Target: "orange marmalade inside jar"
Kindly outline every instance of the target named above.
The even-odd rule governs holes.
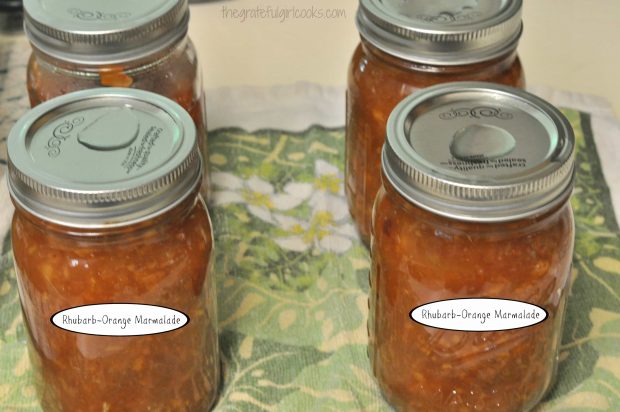
[[[382,161],[383,183],[375,203],[371,240],[372,262],[369,327],[369,354],[375,377],[387,401],[399,411],[487,411],[520,412],[532,409],[552,385],[557,365],[566,302],[569,290],[574,234],[572,210],[568,201],[573,184],[574,136],[569,123],[558,110],[537,97],[513,88],[474,82],[465,82],[428,88],[411,96],[398,105],[389,119]],[[501,300],[537,306],[548,315],[536,323],[520,328],[511,323],[521,312],[508,313]],[[413,317],[414,309],[426,306],[434,317],[451,315],[438,309],[446,301],[461,318],[453,322],[457,327]],[[468,318],[486,314],[502,327],[468,328]],[[484,299],[484,311],[454,309],[460,303]]]
[[[27,0],[23,3],[27,14],[25,28],[33,49],[28,65],[27,86],[32,107],[50,99],[70,92],[101,87],[128,87],[155,92],[174,100],[190,113],[198,130],[198,141],[203,158],[207,160],[206,139],[206,113],[201,74],[194,46],[187,36],[189,13],[187,0],[158,0],[154,2],[130,2],[119,0],[106,1],[105,5],[95,0],[69,0],[61,7],[51,0]],[[206,178],[203,182],[203,193],[207,194],[208,186]]]
[[[153,93],[128,89],[108,88],[72,93],[39,105],[17,123],[9,138],[9,189],[16,208],[11,231],[21,304],[28,333],[29,351],[41,404],[45,411],[208,411],[216,399],[220,376],[215,287],[214,278],[210,272],[213,242],[209,215],[199,192],[202,168],[192,118],[177,103]],[[122,320],[113,313],[97,314],[91,308],[117,304],[163,308],[186,315],[189,323],[169,330],[141,329],[136,313],[123,313],[123,319],[131,319],[121,336],[110,331],[114,322]],[[52,322],[53,315],[78,308],[86,319],[95,318],[99,326],[96,333],[83,329],[74,330]],[[149,324],[164,324],[167,318],[151,315]]]
[[[374,200],[380,185],[381,151],[385,138],[385,129],[390,112],[404,98],[417,90],[436,84],[459,81],[485,81],[523,88],[525,83],[523,71],[516,50],[521,31],[521,0],[440,2],[427,0],[404,2],[389,0],[361,0],[357,21],[361,42],[355,51],[349,68],[347,98],[346,152],[345,185],[350,210],[363,240],[367,244],[370,236],[371,214]]]

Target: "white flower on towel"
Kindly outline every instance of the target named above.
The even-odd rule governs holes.
[[[212,182],[215,187],[213,195],[213,205],[218,206],[230,204],[245,204],[249,213],[262,220],[269,223],[276,223],[273,217],[273,211],[285,211],[290,210],[298,206],[311,196],[311,189],[302,184],[290,183],[284,186],[284,193],[276,193],[272,184],[254,175],[245,181],[234,174],[224,172],[212,173]]]
[[[344,178],[343,173],[335,166],[319,158],[315,163],[315,177],[314,188],[320,192],[325,192],[330,194],[344,196],[344,184],[343,186]]]
[[[355,228],[348,220],[349,215],[346,203],[342,197],[336,196],[323,192],[315,192],[310,201],[312,209],[312,214],[309,221],[304,221],[293,217],[277,214],[273,216],[282,230],[286,231],[287,235],[275,238],[275,242],[284,249],[303,253],[313,247],[321,251],[343,254],[351,248],[357,236]]]

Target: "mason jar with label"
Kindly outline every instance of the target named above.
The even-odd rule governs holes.
[[[24,0],[25,30],[33,50],[27,68],[27,84],[31,105],[35,106],[47,100],[70,92],[100,87],[126,87],[151,91],[167,97],[177,102],[190,113],[198,130],[198,141],[205,163],[207,159],[206,138],[206,115],[201,73],[195,48],[187,35],[189,16],[188,0],[127,1],[123,0],[108,0],[104,2],[95,0]],[[207,167],[204,168],[203,195],[208,193]]]
[[[568,120],[550,104],[519,89],[479,82],[461,82],[427,88],[403,100],[389,118],[382,158],[383,185],[376,199],[371,239],[372,259],[369,328],[369,354],[375,376],[385,397],[399,411],[488,411],[519,412],[531,410],[547,392],[554,379],[569,288],[574,240],[574,221],[569,199],[573,188],[575,138]]]
[[[16,209],[12,225],[13,251],[22,310],[29,337],[29,350],[41,403],[44,411],[208,411],[217,396],[220,374],[215,285],[211,267],[213,240],[209,215],[199,192],[202,176],[202,162],[196,142],[196,130],[192,119],[178,103],[151,92],[120,88],[101,88],[67,94],[39,105],[17,122],[8,139],[8,178],[10,194]]]
[[[395,0],[360,0],[357,23],[361,41],[354,54],[348,72],[346,131],[345,187],[350,210],[364,243],[369,242],[372,208],[376,194],[380,187],[381,149],[385,139],[385,129],[389,115],[400,101],[415,91],[436,84],[459,81],[484,81],[522,88],[525,82],[521,64],[516,50],[522,31],[521,12],[522,0],[486,0],[464,1],[426,0],[407,1]]]

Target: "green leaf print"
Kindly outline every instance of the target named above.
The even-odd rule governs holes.
[[[217,412],[234,411],[275,411],[281,399],[300,391],[300,387],[292,383],[307,366],[320,363],[327,357],[312,347],[293,346],[277,344],[234,332],[223,332],[220,338],[223,359],[225,360],[223,375],[225,379]]]
[[[574,265],[574,281],[567,307],[566,322],[561,349],[557,383],[548,396],[549,401],[551,411],[588,410],[583,402],[592,402],[596,407],[590,410],[616,410],[610,405],[615,405],[620,409],[620,386],[601,377],[601,359],[620,354],[620,324],[608,324],[607,314],[620,314],[620,273],[613,274],[620,255],[620,239],[608,189],[604,181],[591,132],[589,116],[574,111],[564,110],[575,130],[577,142],[576,188],[572,200],[575,215],[576,233]],[[616,390],[609,391],[607,384]],[[600,409],[605,405],[612,409]]]

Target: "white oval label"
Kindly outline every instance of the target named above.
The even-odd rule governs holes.
[[[435,328],[448,330],[478,332],[502,331],[530,327],[542,322],[549,316],[546,310],[533,304],[511,300],[488,298],[465,298],[440,301],[430,303],[414,308],[410,313],[410,317],[417,323]]]
[[[142,304],[100,304],[75,307],[61,311],[53,315],[50,320],[55,326],[64,330],[82,334],[104,336],[139,336],[159,334],[172,331],[181,328],[189,323],[189,317],[182,312],[165,307]]]

